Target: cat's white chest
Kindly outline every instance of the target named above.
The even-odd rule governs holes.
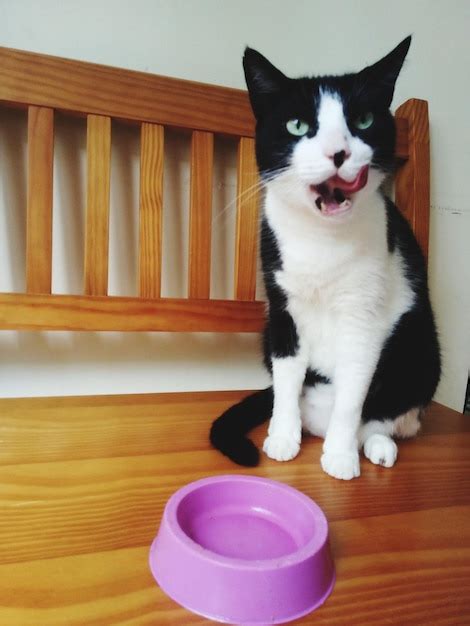
[[[336,310],[334,294],[330,288],[325,286],[318,286],[314,278],[306,274],[297,274],[281,271],[277,274],[276,279],[288,295],[288,303],[287,308],[295,323],[299,340],[300,348],[307,358],[309,366],[316,369],[326,376],[332,377],[334,372],[337,348],[338,326],[339,318]]]
[[[310,264],[299,264],[286,254],[284,268],[276,273],[276,280],[287,296],[287,308],[295,323],[299,339],[300,349],[307,359],[309,366],[332,379],[339,359],[352,334],[370,345],[381,346],[400,316],[413,305],[414,296],[404,274],[401,258],[398,253],[388,258],[375,255],[365,255],[349,258],[345,252],[344,259],[339,263],[322,266],[310,257]]]

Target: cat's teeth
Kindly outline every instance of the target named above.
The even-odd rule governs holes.
[[[315,201],[315,203],[317,207],[321,212],[322,210],[323,201],[321,196],[318,196]]]

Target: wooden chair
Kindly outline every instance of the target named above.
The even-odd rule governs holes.
[[[246,93],[242,91],[0,48],[0,104],[28,109],[28,173],[26,241],[26,293],[0,293],[0,330],[70,330],[260,332],[263,324],[264,304],[256,299],[257,197],[245,192],[257,182],[253,145],[254,126]],[[241,471],[209,446],[207,435],[211,419],[247,392],[222,392],[0,400],[0,624],[11,626],[205,623],[168,600],[154,583],[147,568],[147,553],[168,496],[187,481],[211,474]],[[246,471],[286,481],[314,497],[328,514],[338,573],[337,589],[323,609],[299,622],[325,624],[407,623],[458,624],[470,618],[469,427],[458,413],[435,404],[430,409],[422,437],[401,445],[399,464],[391,471],[364,463],[360,480],[344,483],[329,478],[319,470],[320,441],[307,440],[298,459],[285,465],[264,459],[259,469]],[[52,293],[52,181],[54,112],[87,118],[87,197],[84,280],[83,294],[61,295]],[[108,296],[109,193],[112,118],[141,127],[140,184],[139,297]],[[192,132],[188,298],[161,298],[163,155],[165,128],[179,128]],[[231,301],[210,298],[210,249],[213,142],[217,133],[238,139],[238,192],[234,292]],[[397,109],[397,155],[404,161],[396,178],[396,199],[427,254],[429,223],[429,139],[427,102],[412,99]]]

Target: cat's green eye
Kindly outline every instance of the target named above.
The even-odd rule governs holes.
[[[367,112],[359,115],[353,122],[355,127],[360,130],[365,130],[371,127],[374,121],[374,117],[371,112]]]
[[[291,119],[286,123],[286,127],[288,131],[291,135],[298,136],[300,137],[306,135],[310,128],[308,123],[304,122],[303,120],[297,119]]]

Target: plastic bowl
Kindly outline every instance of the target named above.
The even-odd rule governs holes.
[[[325,601],[331,592],[335,581],[334,567],[328,543],[328,525],[322,510],[308,497],[285,484],[250,476],[221,476],[196,481],[176,492],[167,503],[159,531],[150,551],[150,568],[161,589],[183,607],[203,616],[221,622],[252,626],[285,623],[311,612]]]

